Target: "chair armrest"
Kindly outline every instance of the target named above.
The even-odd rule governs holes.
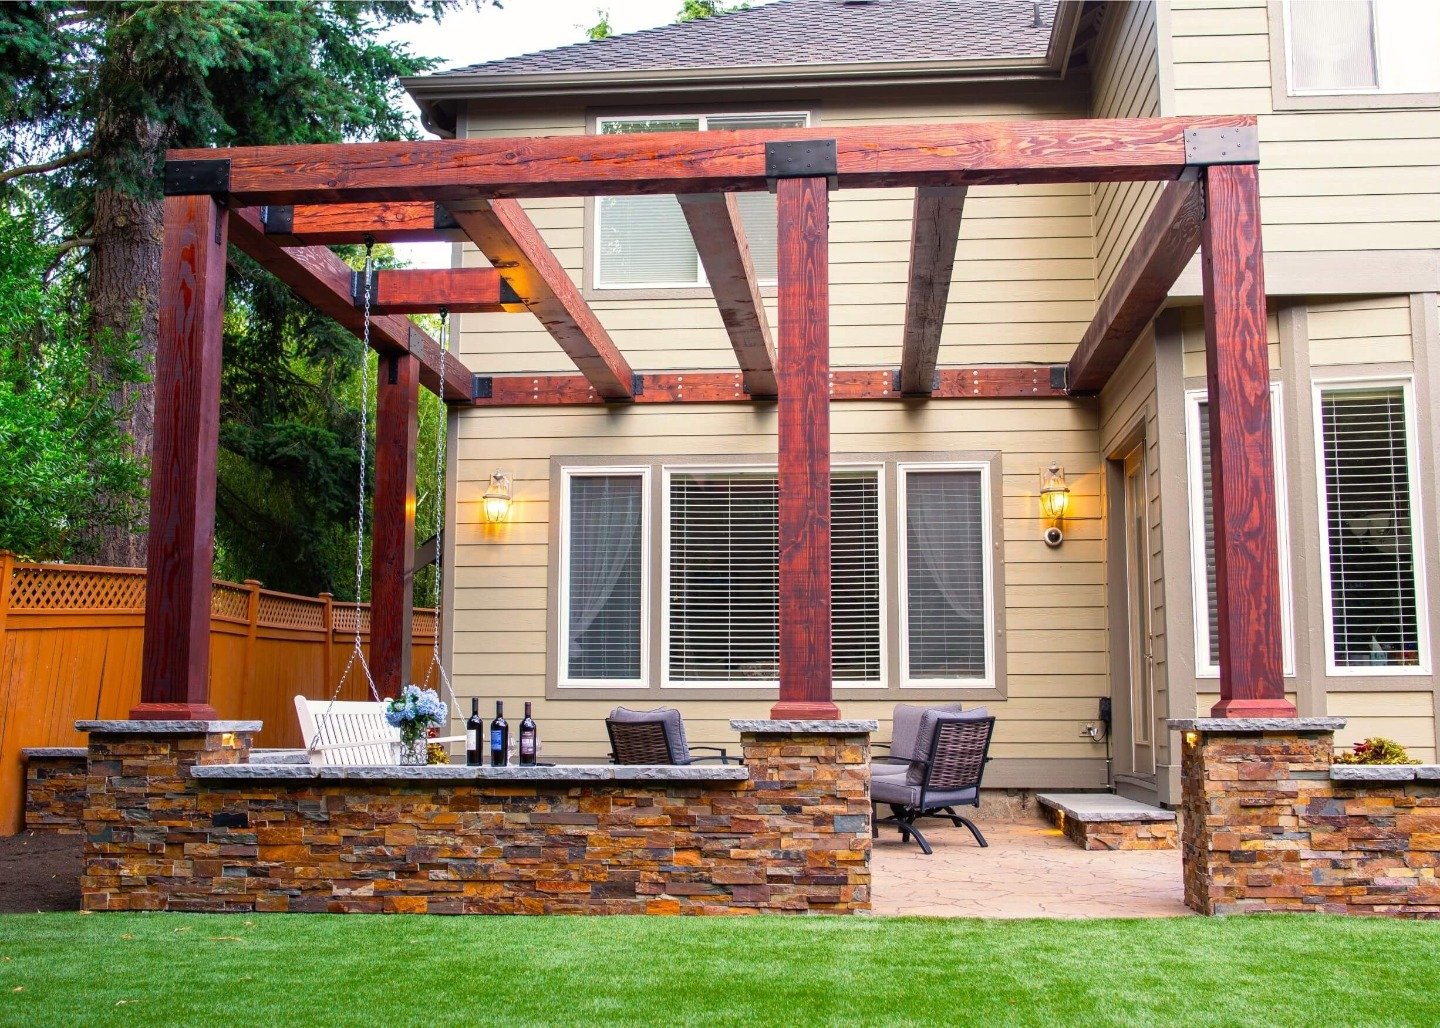
[[[745,765],[744,758],[734,757],[730,757],[726,755],[716,755],[714,756],[708,756],[692,757],[690,763],[691,765],[699,763],[710,762],[714,762],[726,765]]]
[[[688,747],[692,752],[699,750],[710,751],[715,755],[703,757],[692,757],[691,763],[717,760],[722,764],[729,764],[732,760],[740,758],[729,758],[727,749],[723,747],[699,745]]]
[[[447,743],[467,741],[468,737],[464,735],[459,735],[455,736],[431,737],[427,739],[427,743]]]

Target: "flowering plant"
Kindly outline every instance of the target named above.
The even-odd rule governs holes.
[[[404,687],[399,696],[386,700],[384,713],[387,723],[400,730],[402,741],[411,742],[426,737],[431,727],[445,724],[448,718],[448,708],[440,699],[435,690],[427,689],[412,684]]]
[[[1370,737],[1355,744],[1352,752],[1339,754],[1335,759],[1335,763],[1346,764],[1383,765],[1397,765],[1416,764],[1420,762],[1409,757],[1408,753],[1402,745],[1390,739],[1382,737]]]

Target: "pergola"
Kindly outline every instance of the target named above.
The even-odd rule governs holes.
[[[1294,716],[1283,690],[1274,486],[1255,121],[1247,117],[1078,120],[291,146],[171,151],[167,165],[142,699],[134,718],[209,719],[208,658],[226,242],[250,255],[317,308],[359,334],[364,283],[325,244],[366,240],[468,239],[492,268],[376,272],[370,344],[380,352],[372,593],[372,666],[381,689],[394,693],[405,679],[409,648],[418,390],[422,384],[453,406],[770,403],[778,405],[779,547],[779,718],[837,718],[832,696],[829,502],[831,401],[1093,396],[1105,385],[1198,247],[1202,255],[1219,620],[1220,716]],[[1068,365],[937,366],[941,330],[968,186],[1142,180],[1167,183]],[[680,200],[736,356],[736,368],[681,374],[635,373],[517,202],[518,198],[674,193]],[[897,367],[829,370],[828,191],[856,187],[916,187],[903,342]],[[402,314],[443,309],[534,313],[577,368],[574,374],[493,376],[473,373]],[[769,189],[778,199],[778,327],[770,329],[733,193]]]

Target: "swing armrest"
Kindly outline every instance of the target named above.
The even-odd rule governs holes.
[[[323,752],[333,750],[357,748],[373,746],[399,746],[399,740],[388,738],[378,738],[369,740],[347,741],[329,743],[313,744],[307,748],[307,752]]]

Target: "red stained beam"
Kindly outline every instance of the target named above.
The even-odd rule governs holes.
[[[285,248],[266,236],[259,213],[254,209],[239,209],[230,217],[230,241],[277,277],[303,299],[359,337],[363,330],[363,315],[353,302],[351,269],[339,257],[323,246]],[[456,356],[448,355],[445,360],[445,380],[442,394],[440,379],[440,350],[438,344],[406,317],[395,315],[380,315],[371,317],[371,346],[381,353],[413,353],[420,362],[420,382],[448,402],[468,402],[472,397],[473,375]]]
[[[629,400],[633,397],[632,370],[599,320],[519,204],[513,200],[480,201],[473,209],[456,209],[451,212],[463,231],[493,266],[503,271],[505,279],[601,396],[609,400]]]
[[[389,354],[381,357],[377,398],[373,544],[371,578],[371,670],[378,689],[383,696],[397,696],[410,679],[416,499],[416,450],[418,430],[418,362],[408,354]]]
[[[775,397],[777,393],[775,348],[735,194],[681,194],[678,198],[739,364],[747,391],[755,397]]]
[[[1218,166],[1204,169],[1207,210],[1202,232],[1202,260],[1211,451],[1221,699],[1211,712],[1218,717],[1294,717],[1297,711],[1284,695],[1275,486],[1270,400],[1266,299],[1263,274],[1258,172],[1254,166]]]
[[[870,127],[754,130],[723,132],[488,138],[170,151],[170,160],[229,160],[229,193],[243,205],[476,199],[480,198],[756,191],[766,189],[765,143],[787,140],[836,139],[838,152],[838,183],[841,188],[1166,179],[1177,177],[1187,165],[1185,129],[1254,126],[1251,115],[1186,118],[993,122]]]
[[[1125,357],[1146,325],[1159,313],[1171,288],[1199,246],[1204,215],[1204,195],[1197,179],[1188,173],[1186,178],[1166,184],[1140,234],[1120,268],[1070,362],[1068,378],[1072,392],[1099,393]]]
[[[463,237],[446,210],[431,201],[368,204],[272,205],[263,209],[266,234],[283,246],[361,244],[369,237],[378,242],[460,241]]]
[[[151,475],[145,619],[142,650],[141,701],[130,716],[139,719],[213,719],[217,713],[209,704],[209,662],[214,529],[228,213],[207,195],[174,197],[165,199],[155,377],[155,420]]]
[[[380,270],[374,273],[371,296],[372,312],[381,314],[434,313],[445,307],[451,313],[494,312],[521,312],[525,310],[518,297],[494,268],[461,268],[457,269],[414,269]]]
[[[913,210],[909,282],[902,339],[901,390],[910,395],[929,395],[932,390],[967,188],[961,187],[919,187]]]

